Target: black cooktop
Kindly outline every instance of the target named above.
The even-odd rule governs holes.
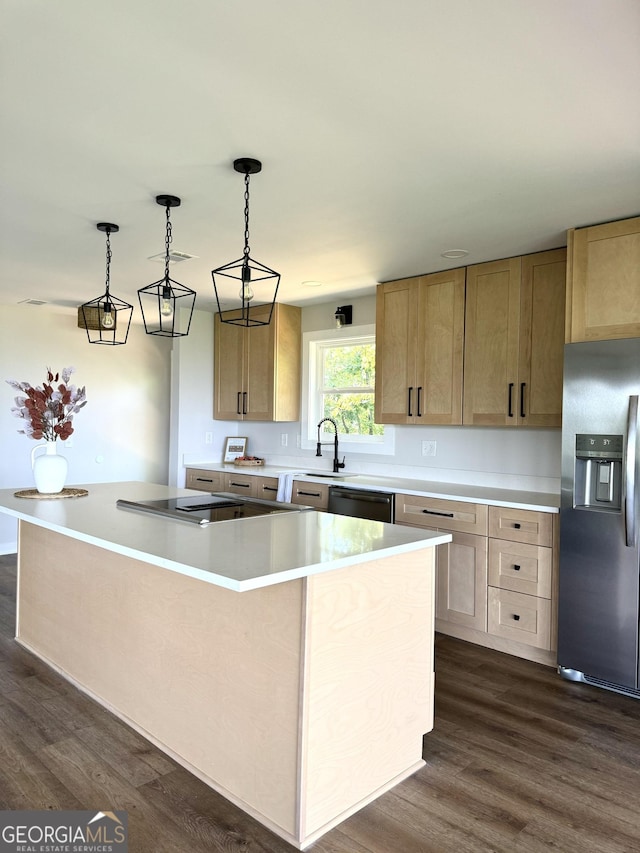
[[[117,507],[183,520],[201,525],[206,525],[213,522],[241,519],[264,515],[313,509],[309,507],[277,502],[243,498],[231,493],[213,493],[193,496],[144,501],[117,500]]]

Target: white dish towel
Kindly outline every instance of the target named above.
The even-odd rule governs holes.
[[[278,489],[276,499],[279,502],[289,503],[291,500],[293,479],[297,476],[299,476],[299,472],[291,472],[287,473],[281,473],[278,477]]]

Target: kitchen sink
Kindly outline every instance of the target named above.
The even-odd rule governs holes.
[[[358,476],[354,474],[329,473],[321,472],[306,472],[302,475],[317,478],[325,478],[329,479],[342,480],[348,478]]]

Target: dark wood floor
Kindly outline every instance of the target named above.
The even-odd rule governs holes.
[[[326,835],[311,848],[315,853],[536,853],[637,853],[640,849],[640,701],[590,687],[563,682],[551,669],[438,635],[437,644],[436,722],[434,731],[425,737],[424,754],[427,766]],[[131,853],[289,853],[294,849],[220,797],[14,643],[15,556],[0,557],[0,809],[127,809],[129,816]]]

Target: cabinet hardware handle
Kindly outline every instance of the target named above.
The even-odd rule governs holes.
[[[514,386],[514,383],[508,383],[508,417],[513,417],[512,400],[512,394]]]
[[[520,620],[520,616],[518,614],[514,614],[513,617],[513,618],[515,621],[519,621]]]
[[[521,567],[520,565],[514,563],[513,568],[516,571],[520,571]]]
[[[319,498],[321,497],[320,493],[315,493],[304,491],[298,490],[296,495],[303,496],[309,496]]]
[[[408,387],[408,409],[407,414],[408,416],[412,416],[412,398],[413,386]]]
[[[525,389],[526,383],[522,382],[520,388],[520,415],[521,419],[526,417],[524,406],[524,399]]]
[[[242,392],[243,400],[243,407],[242,414],[245,415],[247,414],[247,392],[245,391],[246,392]]]
[[[422,416],[421,408],[421,398],[422,386],[417,387],[417,416],[420,417]]]
[[[250,484],[233,482],[234,481],[230,481],[229,485],[232,486],[244,488],[250,488]]]
[[[197,477],[195,478],[197,482],[203,482],[212,483],[213,481],[213,479],[211,478],[207,478]]]
[[[516,522],[515,524],[514,522],[514,528],[517,529],[521,529],[521,524]]]
[[[240,415],[241,413],[241,407],[240,403],[241,397],[241,393],[239,390],[237,393],[237,414]]]
[[[276,487],[264,486],[263,489],[263,491],[270,491],[277,492],[277,488]]]
[[[451,518],[454,518],[454,513],[440,512],[426,509],[422,509],[422,513]]]

